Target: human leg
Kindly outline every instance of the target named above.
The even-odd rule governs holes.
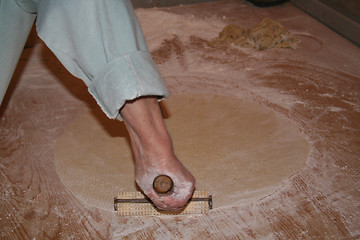
[[[19,7],[14,0],[0,0],[0,74],[0,106],[8,86],[23,49],[32,26],[35,19],[36,15],[26,12]]]
[[[144,192],[148,196],[152,199],[156,206],[162,209],[175,210],[183,207],[191,196],[194,189],[195,179],[192,175],[183,165],[175,155],[171,138],[166,128],[158,102],[155,97],[143,97],[126,103],[121,112],[130,136],[136,164],[135,173],[136,182]],[[174,183],[173,191],[171,195],[160,195],[155,192],[152,185],[154,179],[158,176],[163,174],[171,177]]]
[[[163,209],[177,209],[183,206],[190,197],[194,188],[195,179],[186,169],[176,157],[173,150],[171,139],[167,131],[157,102],[159,97],[167,96],[168,92],[146,46],[142,33],[134,12],[129,1],[109,0],[104,1],[92,0],[79,0],[75,1],[65,0],[40,0],[39,4],[37,24],[38,34],[72,74],[82,79],[89,88],[91,93],[108,116],[113,118],[122,116],[129,133],[135,158],[136,170],[136,180],[139,186],[153,201],[157,206]],[[152,183],[155,177],[160,174],[166,174],[173,178],[174,184],[174,192],[169,196],[160,196],[152,190]]]

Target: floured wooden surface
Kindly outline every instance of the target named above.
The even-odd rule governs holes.
[[[172,136],[177,155],[197,179],[196,189],[209,191],[213,196],[214,208],[234,206],[247,201],[257,199],[272,192],[280,185],[282,181],[301,170],[305,165],[309,151],[309,145],[295,125],[283,118],[275,112],[254,103],[245,102],[238,98],[228,96],[183,94],[173,96],[168,100],[163,102],[163,107],[167,116],[165,122]],[[113,198],[120,192],[132,192],[137,191],[134,181],[134,165],[131,150],[125,129],[121,126],[106,118],[102,112],[93,110],[81,116],[67,128],[55,145],[55,166],[62,182],[77,197],[87,204],[113,212]]]
[[[204,216],[160,218],[154,217],[134,217],[120,218],[115,214],[88,205],[74,196],[61,182],[55,169],[54,150],[56,142],[68,126],[90,109],[93,101],[80,81],[71,77],[56,59],[42,44],[24,52],[5,103],[1,108],[0,131],[0,184],[2,200],[0,204],[0,239],[44,239],[49,238],[72,239],[296,239],[359,239],[359,204],[360,200],[359,189],[360,90],[359,49],[289,4],[265,9],[257,8],[241,1],[225,1],[211,3],[160,9],[137,10],[150,49],[173,95],[182,94],[210,94],[232,96],[250,102],[255,102],[287,119],[297,126],[309,139],[311,146],[309,157],[305,167],[298,173],[282,181],[276,190],[262,198],[215,210]],[[236,24],[248,28],[253,26],[267,16],[279,22],[302,40],[297,50],[272,49],[260,52],[252,49],[222,48],[212,48],[207,44],[228,24]]]

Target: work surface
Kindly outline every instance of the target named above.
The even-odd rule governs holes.
[[[263,9],[238,1],[224,1],[159,9],[140,9],[136,10],[147,40],[149,48],[172,94],[202,94],[230,96],[258,104],[280,115],[297,126],[311,144],[305,167],[284,180],[270,193],[229,206],[214,209],[208,215],[185,217],[118,217],[115,213],[91,206],[82,201],[62,183],[55,166],[55,145],[68,126],[94,106],[94,102],[83,83],[69,74],[47,48],[40,42],[32,48],[25,49],[0,112],[0,170],[1,176],[0,239],[199,239],[360,239],[359,179],[360,133],[360,49],[288,3],[281,6]],[[261,51],[253,49],[212,45],[211,40],[228,24],[236,24],[245,28],[251,28],[266,16],[279,22],[302,41],[297,49],[272,49]]]

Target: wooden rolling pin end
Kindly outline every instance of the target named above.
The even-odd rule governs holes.
[[[156,192],[160,194],[166,194],[171,193],[171,192],[173,188],[173,182],[171,178],[169,176],[165,175],[160,175],[156,177],[153,182],[153,187]]]

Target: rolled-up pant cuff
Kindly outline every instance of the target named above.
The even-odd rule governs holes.
[[[169,93],[162,79],[158,70],[154,64],[150,53],[145,51],[135,51],[117,58],[107,64],[94,78],[89,85],[89,91],[97,101],[97,102],[109,118],[116,118],[122,121],[122,118],[119,111],[127,100],[131,100],[143,96],[158,96],[159,98],[168,97]]]

